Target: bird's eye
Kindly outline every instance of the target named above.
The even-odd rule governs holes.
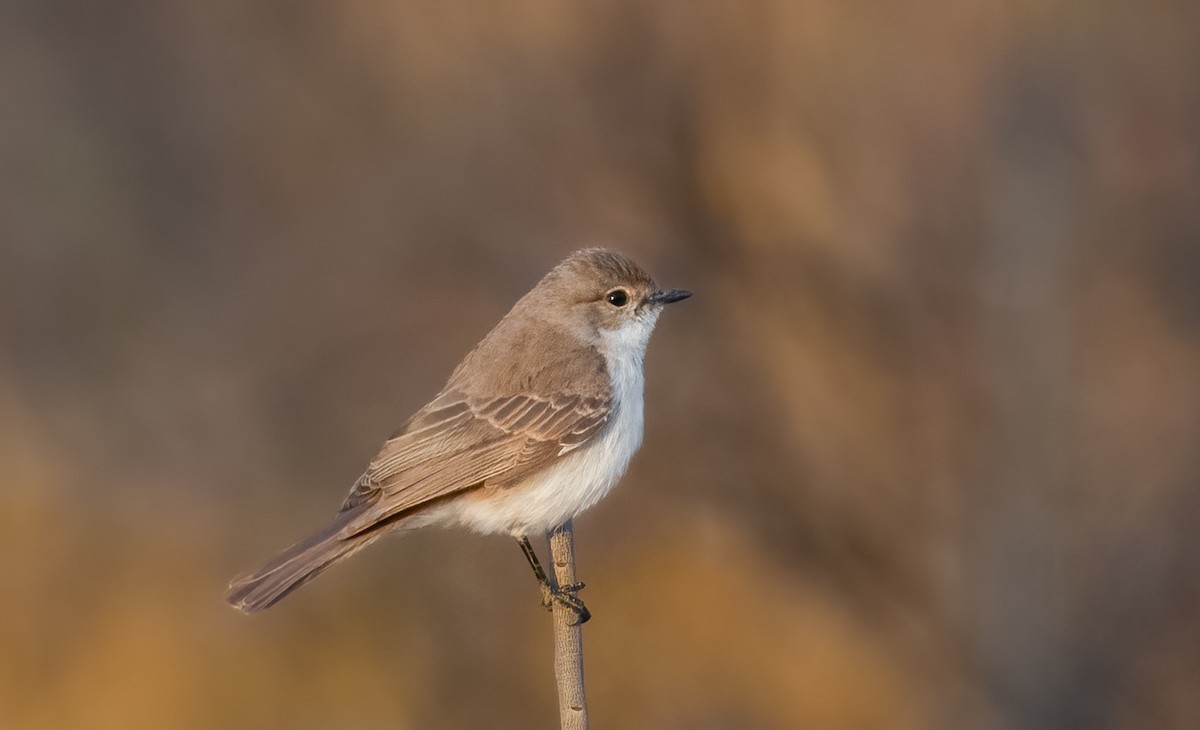
[[[606,294],[606,301],[616,307],[623,307],[629,302],[629,294],[624,289],[616,289]]]

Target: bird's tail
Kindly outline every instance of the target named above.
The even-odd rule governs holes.
[[[310,580],[335,563],[362,549],[379,537],[383,531],[378,528],[347,537],[341,534],[347,520],[340,516],[333,523],[285,550],[257,571],[234,578],[231,582],[226,598],[230,604],[246,613],[256,613],[272,606],[291,592]]]

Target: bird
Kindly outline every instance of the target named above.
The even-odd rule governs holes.
[[[334,564],[353,555],[386,534],[430,526],[468,529],[481,534],[508,534],[516,539],[543,589],[544,606],[555,600],[575,610],[581,623],[591,615],[577,594],[582,585],[551,586],[529,540],[569,521],[605,497],[623,475],[643,440],[643,360],[651,334],[665,305],[691,297],[689,290],[658,288],[653,279],[629,256],[612,250],[591,248],[573,252],[548,272],[459,363],[440,392],[389,438],[352,487],[332,522],[278,554],[259,569],[232,579],[226,598],[236,609],[253,614],[268,608]]]

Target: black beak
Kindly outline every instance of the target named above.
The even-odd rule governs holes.
[[[649,298],[651,302],[659,304],[667,304],[683,300],[693,295],[691,291],[676,289],[669,290],[655,290]]]

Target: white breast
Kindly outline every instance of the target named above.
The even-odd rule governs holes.
[[[643,357],[658,314],[654,312],[606,335],[600,344],[613,386],[613,412],[603,431],[592,441],[566,454],[552,465],[521,484],[500,490],[484,499],[456,500],[446,504],[443,520],[461,524],[481,533],[509,533],[519,536],[545,533],[595,504],[611,490],[626,470],[631,459],[641,445],[643,434]]]

